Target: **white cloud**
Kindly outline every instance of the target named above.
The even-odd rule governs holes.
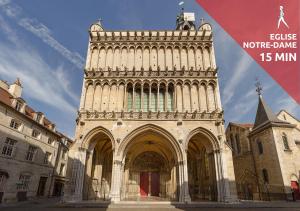
[[[0,0],[0,7],[5,14],[10,17],[14,20],[22,27],[33,34],[38,37],[45,43],[52,48],[62,55],[65,58],[72,63],[77,67],[80,69],[82,69],[84,65],[84,60],[79,53],[75,52],[73,52],[68,49],[60,43],[51,35],[51,31],[42,23],[37,20],[37,19],[26,17],[21,7],[7,0]]]
[[[230,79],[226,81],[226,85],[223,91],[223,101],[224,105],[225,105],[230,102],[234,95],[236,90],[238,90],[238,86],[242,83],[243,83],[245,77],[248,76],[247,72],[250,71],[249,69],[252,63],[252,60],[248,54],[244,53],[242,53],[241,58],[238,59],[235,65],[233,70],[229,71],[232,73],[232,77],[230,77]]]
[[[76,107],[69,102],[66,98],[66,96],[75,99],[75,94],[71,93],[71,92],[63,81],[57,79],[56,73],[61,71],[60,68],[52,69],[34,50],[26,48],[18,48],[20,47],[12,48],[4,44],[0,43],[0,74],[7,79],[13,81],[18,77],[20,78],[24,88],[25,94],[31,98],[39,101],[49,105],[61,111],[73,113],[76,111]]]
[[[2,16],[0,14],[0,28],[3,33],[7,35],[7,39],[16,45],[18,45],[18,37],[15,31],[14,32],[6,22]]]
[[[13,81],[18,77],[20,78],[28,96],[39,101],[47,104],[66,112],[73,112],[77,109],[65,99],[65,96],[69,97],[74,101],[78,102],[79,100],[78,96],[70,90],[70,83],[65,75],[64,70],[62,66],[53,69],[43,60],[35,50],[29,47],[19,38],[17,34],[4,19],[0,14],[0,29],[15,46],[10,46],[6,44],[0,43],[0,70],[1,76],[9,80]]]

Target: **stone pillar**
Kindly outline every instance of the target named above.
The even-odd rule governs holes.
[[[157,100],[156,104],[157,102],[156,108],[157,106],[157,111],[160,111],[159,104],[159,90],[160,86],[159,88],[160,84],[157,84]]]
[[[183,154],[182,168],[183,174],[182,173],[183,179],[182,190],[184,194],[183,197],[183,201],[187,203],[187,202],[191,202],[191,198],[189,193],[188,178],[188,173],[187,156],[187,151],[185,150]]]
[[[143,84],[141,84],[141,93],[140,98],[141,96],[141,102],[140,100],[141,104],[141,109],[139,110],[144,111],[144,95],[143,91],[144,93],[143,88]]]
[[[82,148],[81,148],[79,148],[77,152],[76,150],[74,153],[74,159],[71,172],[70,184],[71,188],[70,186],[71,191],[69,196],[65,195],[65,200],[68,201],[82,201],[83,199],[83,186],[85,174],[86,151],[86,149]]]
[[[152,107],[151,100],[152,102],[151,97],[152,99],[151,93],[151,89],[152,85],[150,82],[149,87],[149,102],[148,100],[149,106],[149,111],[152,111],[151,105]]]
[[[114,159],[113,158],[113,162],[112,175],[111,190],[110,197],[112,202],[119,202],[120,200],[121,181],[121,177],[122,161]]]
[[[128,105],[127,100],[128,96],[126,95],[128,95],[127,90],[127,84],[125,84],[124,87],[123,105],[124,111],[127,111],[128,109]]]
[[[90,182],[92,181],[92,174],[91,176],[92,171],[93,151],[87,151],[86,158],[86,174],[85,172],[86,177],[84,179],[83,195],[83,199],[88,199],[89,193]]]
[[[230,202],[238,200],[237,199],[236,191],[234,183],[236,183],[235,182],[233,166],[232,155],[226,155],[226,153],[231,153],[229,152],[230,151],[226,152],[223,150],[219,150],[221,151],[216,151],[215,155],[217,164],[216,165],[216,173],[220,174],[217,177],[218,181],[218,191],[220,192],[220,196],[218,193],[218,201]],[[229,187],[231,182],[234,187],[233,188]],[[227,160],[224,163],[223,160]],[[231,165],[231,168],[227,165]],[[228,172],[231,171],[233,172]]]
[[[165,105],[164,110],[164,111],[168,111],[168,93],[169,95],[168,88],[168,83],[165,88],[165,96],[164,97],[166,98],[164,99],[165,101],[164,107]]]
[[[133,88],[132,97],[132,111],[135,111],[135,84],[133,84]]]

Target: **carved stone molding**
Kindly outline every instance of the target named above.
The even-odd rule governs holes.
[[[141,70],[137,71],[129,70],[122,70],[122,72],[119,68],[112,70],[110,67],[110,70],[96,69],[92,68],[94,69],[85,69],[85,73],[86,79],[96,79],[105,77],[106,78],[150,78],[148,77],[165,78],[167,77],[172,78],[185,77],[190,78],[190,77],[194,78],[198,78],[199,77],[201,78],[205,77],[216,78],[217,69],[210,68],[206,70],[170,70],[172,71],[164,70],[159,71],[147,70]],[[146,72],[147,74],[144,73]]]
[[[191,112],[185,111],[187,112],[169,112],[171,111],[164,112],[160,111],[156,112],[152,111],[148,111],[146,112],[140,111],[112,112],[102,111],[104,112],[92,111],[83,111],[82,113],[81,111],[82,120],[106,120],[104,119],[111,120],[115,120],[117,121],[121,119],[125,119],[130,120],[130,119],[145,120],[214,120],[219,121],[223,119],[223,113],[221,112],[196,112],[198,111]]]

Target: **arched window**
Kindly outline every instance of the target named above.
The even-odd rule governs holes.
[[[134,101],[135,105],[135,109],[136,111],[140,111],[141,109],[141,89],[140,85],[136,85],[135,90],[135,103]]]
[[[164,111],[165,105],[165,93],[166,89],[164,85],[160,85],[159,92],[159,111]]]
[[[290,149],[287,137],[285,133],[283,133],[282,138],[283,143],[284,147],[284,150],[290,150]]]
[[[150,110],[153,111],[157,111],[157,85],[152,85],[151,90],[151,94],[150,98],[151,96],[151,101]]]
[[[149,85],[147,84],[145,84],[143,88],[143,111],[148,111],[149,109],[149,90],[150,92],[149,88]]]
[[[269,183],[269,180],[268,171],[265,169],[262,170],[263,178],[263,179],[265,183]]]
[[[127,88],[127,110],[129,111],[133,109],[133,88],[130,84]]]
[[[173,102],[174,98],[173,100],[174,96],[173,98],[174,94],[174,87],[172,84],[168,86],[167,101],[167,111],[173,111],[174,109],[174,100]]]
[[[261,141],[259,139],[257,142],[258,150],[259,154],[263,154],[263,146]]]

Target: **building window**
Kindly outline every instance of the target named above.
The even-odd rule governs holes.
[[[159,103],[158,110],[160,111],[164,111],[165,107],[165,89],[164,85],[160,85],[162,86],[159,88]]]
[[[172,111],[174,110],[173,95],[174,95],[173,91],[173,87],[168,87],[167,100],[167,109],[168,111]]]
[[[21,125],[22,124],[18,121],[14,119],[12,119],[10,125],[10,127],[14,129],[19,130],[19,129]]]
[[[268,171],[265,169],[262,170],[263,178],[263,179],[265,183],[269,183],[269,180]]]
[[[52,154],[50,152],[46,152],[45,155],[44,160],[44,164],[48,164],[51,163]]]
[[[151,88],[151,94],[150,98],[151,98],[150,110],[153,111],[157,111],[157,89],[155,88]]]
[[[48,144],[53,145],[54,143],[54,139],[51,137],[49,137],[48,140]]]
[[[2,150],[2,154],[7,156],[11,156],[10,157],[13,155],[14,148],[17,142],[18,141],[8,138],[7,138],[4,143],[4,145]]]
[[[136,87],[135,94],[135,100],[134,98],[135,104],[135,109],[136,111],[140,111],[141,109],[141,90],[139,86],[137,89]]]
[[[37,147],[30,145],[27,152],[26,156],[26,160],[31,161],[33,161],[35,153],[36,153]]]
[[[287,137],[285,133],[283,133],[282,138],[283,143],[284,147],[284,150],[290,150],[290,149]]]
[[[257,141],[258,150],[259,154],[263,154],[263,146],[261,141]]]
[[[62,163],[60,167],[59,175],[62,176],[63,176],[65,169],[65,164]]]
[[[65,149],[63,149],[62,154],[62,159],[66,160],[66,158],[67,150]]]
[[[32,131],[32,137],[37,138],[41,137],[40,136],[40,132],[34,129]]]
[[[133,108],[133,89],[132,87],[128,87],[127,92],[127,107],[128,111],[132,110]]]
[[[15,107],[16,110],[20,112],[22,108],[23,104],[21,102],[17,101]]]
[[[41,114],[37,113],[36,116],[36,121],[39,122],[40,122],[41,118]]]
[[[149,87],[147,86],[146,85],[143,89],[143,111],[148,111],[149,109]]]
[[[31,176],[27,174],[21,174],[19,178],[19,182],[17,184],[17,189],[21,190],[20,189],[26,190],[27,189],[28,189],[30,181]]]
[[[237,148],[237,153],[240,154],[241,152],[241,148],[239,136],[238,134],[235,135]]]

